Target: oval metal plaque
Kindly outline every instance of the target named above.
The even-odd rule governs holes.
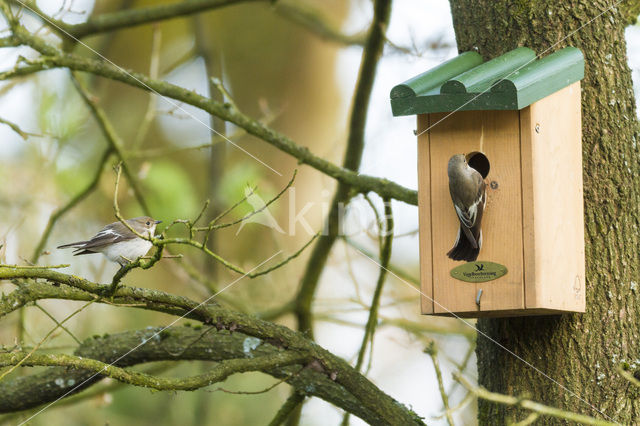
[[[473,262],[469,262],[454,268],[450,271],[450,275],[454,278],[462,281],[475,283],[480,282],[484,282],[494,280],[505,275],[508,271],[506,267],[498,263],[485,261],[477,261]]]

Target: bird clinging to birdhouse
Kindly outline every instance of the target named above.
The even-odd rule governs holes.
[[[447,253],[448,257],[454,260],[475,261],[477,258],[482,245],[482,235],[481,224],[483,213],[486,203],[486,185],[480,173],[469,165],[464,155],[456,154],[451,157],[448,164],[449,190],[460,225],[455,242],[451,250]]]

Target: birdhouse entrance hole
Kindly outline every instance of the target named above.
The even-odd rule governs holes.
[[[490,169],[490,163],[487,157],[484,153],[477,151],[466,154],[466,160],[469,166],[474,169],[480,173],[483,179],[486,179],[489,173]]]

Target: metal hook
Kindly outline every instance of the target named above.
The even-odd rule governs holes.
[[[483,290],[481,287],[478,291],[475,302],[478,307],[480,307],[481,302],[481,298],[483,291]]]

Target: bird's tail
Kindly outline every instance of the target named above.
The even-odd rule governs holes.
[[[85,245],[89,242],[87,241],[78,241],[80,242],[76,242],[62,245],[57,247],[57,249],[74,248],[73,255],[75,256],[94,253],[96,252],[89,249],[85,249]]]
[[[462,229],[459,229],[457,238],[451,250],[446,255],[453,260],[462,261],[469,261],[467,262],[475,261],[478,257],[480,249],[482,245],[482,231],[480,230],[476,239],[478,243],[476,248],[465,234]]]
[[[57,247],[57,249],[72,248],[81,248],[77,246],[83,246],[88,242],[86,241],[80,241],[78,242],[77,242],[61,245]]]

